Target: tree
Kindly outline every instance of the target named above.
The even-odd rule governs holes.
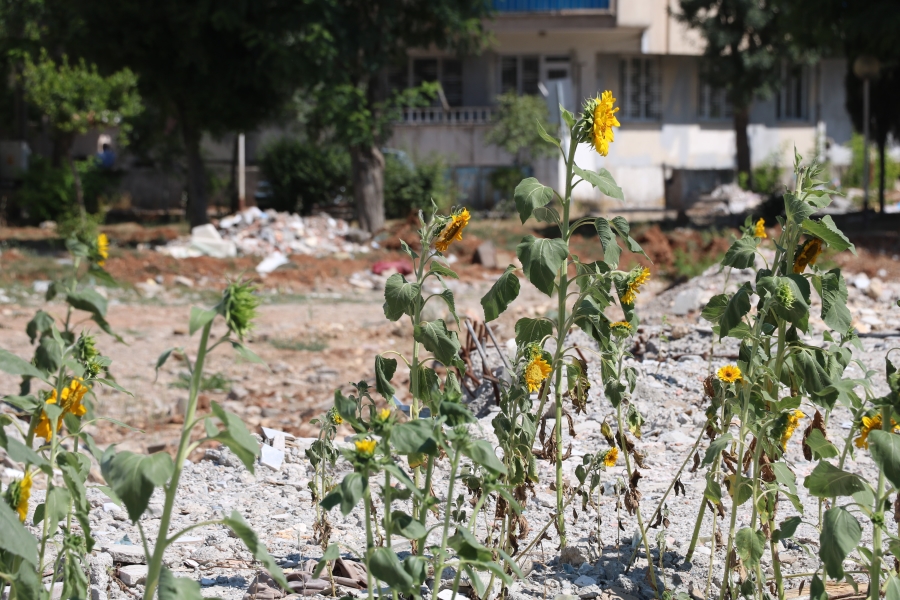
[[[309,3],[274,0],[247,2],[240,0],[159,0],[150,4],[136,0],[53,0],[57,10],[69,13],[73,22],[79,23],[78,46],[104,70],[129,68],[138,74],[141,94],[167,114],[177,119],[187,158],[189,214],[192,227],[208,221],[206,172],[199,144],[204,133],[216,135],[252,129],[274,114],[292,94],[296,84],[297,65],[304,62],[305,52],[316,47],[304,39],[292,36],[303,20],[303,11]]]
[[[846,106],[856,130],[863,131],[863,82],[853,73],[853,66],[857,57],[864,55],[877,58],[882,65],[880,76],[870,82],[870,119],[869,128],[879,150],[880,171],[879,184],[879,202],[882,213],[884,208],[886,142],[889,134],[900,139],[900,109],[896,100],[900,94],[900,47],[896,42],[896,33],[900,28],[900,14],[895,0],[855,0],[849,3],[844,0],[783,0],[788,30],[797,44],[824,55],[842,55],[847,58],[848,72],[845,80],[847,101]]]
[[[703,77],[712,87],[724,89],[733,108],[736,139],[736,153],[737,171],[750,182],[752,176],[750,150],[747,129],[751,104],[755,99],[769,97],[779,88],[782,61],[793,61],[799,58],[794,45],[785,34],[781,9],[776,0],[680,0],[681,13],[674,15],[691,28],[700,32],[706,44],[703,56]]]
[[[307,24],[303,34],[306,39],[316,38],[326,50],[314,65],[317,103],[323,121],[332,124],[337,138],[348,147],[351,155],[354,195],[361,226],[372,233],[384,224],[384,158],[379,148],[389,139],[392,125],[401,106],[416,102],[421,97],[412,92],[399,92],[390,90],[387,73],[391,66],[405,63],[410,48],[433,48],[464,53],[478,51],[486,38],[481,21],[490,15],[490,2],[482,0],[318,0],[315,15]]]
[[[105,78],[99,74],[96,65],[88,66],[83,59],[76,64],[70,64],[65,55],[58,64],[48,57],[47,52],[43,52],[36,62],[29,56],[25,56],[23,75],[25,97],[45,115],[52,129],[56,147],[65,150],[73,178],[76,198],[80,213],[84,216],[84,199],[80,177],[71,153],[71,148],[74,137],[96,127],[119,127],[121,135],[128,132],[128,119],[138,114],[142,107],[136,87],[137,82],[133,73],[126,68]]]
[[[553,155],[557,150],[539,135],[538,126],[549,133],[553,128],[549,123],[547,105],[542,97],[530,95],[519,95],[515,92],[509,92],[498,97],[498,107],[496,119],[486,137],[486,141],[501,148],[513,156],[515,166],[527,164],[540,157]]]

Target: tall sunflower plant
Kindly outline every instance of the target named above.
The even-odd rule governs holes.
[[[816,213],[830,203],[833,192],[818,178],[823,168],[817,164],[805,165],[795,152],[795,187],[784,194],[784,216],[778,218],[779,232],[761,220],[745,222],[742,236],[734,241],[721,262],[724,269],[756,269],[753,279],[738,284],[736,291],[713,296],[702,313],[718,339],[739,339],[738,361],[718,367],[705,381],[708,450],[696,466],[706,466],[706,485],[686,560],[691,560],[708,507],[716,549],[724,552],[725,574],[718,597],[786,597],[779,551],[788,540],[802,547],[802,539],[817,533],[820,541],[819,556],[825,568],[811,578],[811,594],[818,600],[825,600],[825,578],[844,579],[843,561],[860,541],[861,529],[852,511],[872,517],[875,548],[859,549],[866,563],[875,565],[872,580],[876,600],[879,579],[885,492],[885,472],[900,467],[900,455],[886,449],[900,446],[900,437],[890,435],[892,408],[871,398],[871,371],[859,362],[864,377],[857,379],[844,377],[855,347],[861,348],[847,305],[847,286],[839,268],[823,268],[820,258],[825,247],[837,252],[856,250],[830,216],[816,217]],[[862,440],[868,435],[879,444],[871,453],[883,471],[875,488],[844,468],[844,460],[853,449],[849,437],[842,453],[827,435],[827,423],[838,403],[853,412]],[[791,444],[800,444],[803,459],[817,464],[803,481],[796,480],[794,459],[787,456]],[[819,341],[810,326],[813,291],[822,305],[818,316],[827,328]],[[807,514],[797,492],[800,484],[818,501],[818,514]],[[782,515],[784,497],[790,502],[794,516]],[[761,565],[766,553],[772,565],[771,577]],[[850,505],[837,506],[837,498],[852,498]],[[713,560],[705,594],[709,597]],[[839,457],[838,467],[828,461]],[[900,586],[895,573],[891,581]]]
[[[515,190],[516,207],[523,224],[531,220],[559,227],[559,236],[551,238],[524,237],[516,249],[524,277],[542,293],[556,299],[556,315],[518,320],[515,329],[523,390],[518,393],[517,422],[502,410],[495,428],[500,438],[507,421],[524,429],[519,437],[519,453],[507,451],[515,471],[526,473],[530,484],[537,480],[532,446],[539,435],[543,450],[539,456],[555,465],[556,508],[553,525],[558,532],[561,548],[567,544],[565,509],[579,495],[584,508],[599,484],[600,472],[615,465],[622,458],[631,485],[625,488],[625,502],[631,514],[635,515],[648,559],[650,550],[640,506],[637,469],[643,457],[627,433],[638,436],[642,419],[630,399],[637,378],[633,368],[626,366],[628,340],[639,323],[634,309],[638,294],[650,277],[650,270],[640,265],[628,271],[618,269],[623,248],[647,258],[639,244],[630,236],[630,226],[624,218],[573,218],[573,190],[579,185],[590,185],[609,197],[624,200],[624,194],[606,168],[595,171],[579,167],[575,160],[578,144],[589,144],[600,156],[607,156],[614,139],[614,128],[619,126],[612,94],[608,91],[586,101],[578,117],[561,107],[564,124],[562,140],[550,135],[538,124],[540,137],[560,151],[566,170],[562,194],[534,178],[524,179]],[[590,386],[586,363],[567,339],[572,327],[579,327],[598,344],[603,392],[614,408],[616,433],[607,425],[610,448],[588,457],[575,470],[580,484],[575,494],[567,494],[561,467],[570,454],[563,434],[574,436],[571,413],[584,411]],[[520,285],[516,266],[510,265],[482,300],[486,322],[498,318],[519,295]],[[595,227],[603,253],[603,260],[587,263],[569,252],[571,235],[584,224]],[[618,304],[623,318],[614,322],[606,316],[606,310]],[[545,430],[547,422],[554,424],[548,435]],[[657,585],[650,564],[651,580]]]

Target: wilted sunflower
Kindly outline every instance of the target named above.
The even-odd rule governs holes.
[[[24,522],[27,516],[32,485],[32,472],[26,471],[23,479],[11,482],[6,491],[5,498],[7,504],[17,512],[20,522]]]
[[[355,441],[355,448],[358,455],[363,458],[370,458],[374,455],[374,451],[377,443],[376,440],[367,439],[365,440],[361,440]]]
[[[549,375],[552,370],[551,366],[546,362],[540,352],[535,352],[532,356],[530,361],[525,368],[524,375],[525,383],[527,384],[529,392],[534,392],[539,390],[542,383]]]
[[[787,443],[792,436],[799,424],[800,419],[804,418],[806,416],[801,410],[795,410],[787,415],[785,428],[781,436],[781,442],[782,448],[785,448]]]
[[[768,237],[765,228],[765,222],[763,218],[760,218],[756,223],[754,229],[754,237],[757,238],[764,239]]]
[[[634,272],[630,280],[625,294],[622,296],[621,301],[623,304],[630,305],[634,304],[640,287],[648,281],[650,277],[650,271],[647,267],[642,267],[639,272]]]
[[[467,209],[463,209],[453,214],[452,219],[441,231],[434,243],[435,249],[442,253],[445,253],[453,241],[462,241],[462,231],[467,225],[470,219],[470,215]]]
[[[613,447],[606,452],[603,459],[604,464],[607,468],[611,468],[615,466],[617,462],[619,451],[617,447]]]
[[[722,381],[726,383],[733,383],[741,380],[742,376],[740,368],[735,365],[726,365],[717,370],[717,377]]]
[[[822,250],[822,240],[815,238],[811,238],[804,243],[800,252],[795,259],[793,267],[794,273],[798,274],[803,273],[808,265],[815,265],[817,259]]]
[[[584,117],[589,130],[584,133],[590,134],[588,140],[581,141],[589,141],[596,151],[603,156],[608,156],[609,146],[614,140],[614,134],[613,127],[621,126],[614,113],[619,111],[619,107],[614,107],[615,99],[612,95],[612,92],[607,90],[595,98],[591,98],[586,101],[583,109]]]
[[[69,385],[62,389],[62,402],[60,402],[55,388],[46,400],[46,404],[58,404],[62,411],[54,429],[51,425],[50,420],[46,412],[42,412],[40,419],[35,429],[35,435],[50,441],[54,432],[59,430],[64,414],[69,413],[79,417],[84,415],[88,411],[82,403],[82,399],[90,387],[83,385],[83,378],[73,378]]]

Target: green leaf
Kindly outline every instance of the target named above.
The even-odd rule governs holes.
[[[719,326],[720,339],[726,337],[732,329],[741,323],[744,316],[749,313],[751,306],[750,299],[750,295],[753,291],[749,283],[745,282],[735,293],[729,300],[720,319]]]
[[[0,349],[0,371],[16,376],[27,376],[36,378],[46,382],[44,374],[32,364],[5,350]]]
[[[630,236],[630,226],[625,218],[620,216],[616,216],[609,223],[618,236],[622,238],[630,252],[640,254],[649,260],[649,256],[645,253],[639,243]]]
[[[869,433],[868,439],[869,443],[869,449],[873,459],[894,487],[900,488],[900,436],[888,432],[883,430],[874,430]]]
[[[249,363],[260,364],[268,369],[267,363],[260,357],[245,345],[235,340],[229,340],[233,348],[238,354],[241,357]]]
[[[900,579],[895,575],[890,575],[885,585],[885,600],[900,600]]]
[[[815,459],[819,460],[837,457],[839,453],[838,449],[829,441],[823,435],[818,429],[813,429],[805,442],[810,449]]]
[[[369,565],[371,569],[371,573],[379,580],[384,581],[388,586],[404,593],[410,593],[415,583],[411,575],[407,573],[397,556],[393,551],[388,548],[381,547],[373,550],[370,555],[369,560]]]
[[[490,289],[481,300],[485,316],[485,322],[489,322],[494,320],[499,317],[518,296],[520,289],[520,282],[518,278],[515,274],[515,266],[509,265],[504,273],[495,282]]]
[[[437,360],[447,367],[454,366],[464,370],[465,365],[459,356],[460,346],[458,335],[455,331],[449,331],[444,321],[440,319],[430,322],[422,322],[414,328],[414,339],[423,344],[426,350],[432,353]]]
[[[852,514],[842,507],[833,507],[825,511],[823,521],[823,526],[820,538],[820,556],[825,566],[827,575],[838,580],[844,576],[843,561],[861,540],[862,530],[857,520]]]
[[[101,317],[105,317],[107,310],[107,300],[92,288],[84,288],[81,290],[67,294],[66,301],[74,308],[95,314]]]
[[[601,217],[596,219],[594,223],[604,252],[604,261],[612,268],[616,268],[619,262],[621,251],[609,221]]]
[[[805,201],[789,193],[784,194],[785,202],[785,210],[788,220],[797,223],[801,223],[816,212],[816,208]]]
[[[712,297],[702,311],[701,316],[706,320],[712,323],[718,323],[724,313],[728,303],[729,299],[726,294],[719,294]]]
[[[216,309],[203,309],[196,307],[191,307],[189,323],[189,335],[192,336],[195,332],[204,327],[214,319],[218,313]]]
[[[438,450],[438,446],[432,422],[427,419],[416,419],[394,426],[391,433],[391,444],[399,455],[421,454],[436,455]]]
[[[36,570],[38,566],[38,550],[35,537],[20,522],[17,513],[0,499],[0,550],[20,557]]]
[[[42,310],[39,310],[32,319],[28,323],[26,327],[26,332],[29,337],[31,343],[33,344],[38,337],[48,331],[54,326],[55,322],[54,318],[50,315]]]
[[[146,509],[155,487],[166,484],[172,475],[174,467],[171,457],[167,453],[161,452],[149,455],[140,455],[126,451],[115,453],[111,447],[104,455],[101,465],[101,470],[105,479],[115,493],[123,502],[131,520],[136,523]]]
[[[212,439],[220,442],[234,452],[248,470],[252,473],[254,472],[254,463],[260,452],[260,446],[256,439],[250,433],[242,419],[235,415],[226,411],[216,402],[211,402],[212,411],[224,425],[223,429]]]
[[[865,490],[866,486],[859,476],[842,470],[823,460],[819,462],[810,475],[805,478],[804,485],[808,490],[810,495],[821,498],[830,498],[836,496],[851,496],[855,493]]]
[[[47,534],[50,539],[56,534],[59,522],[64,519],[69,514],[70,506],[72,500],[71,495],[65,487],[53,486],[47,491],[47,499],[44,505],[44,510],[41,516],[48,524]],[[36,509],[34,526],[39,523],[38,516],[38,512]]]
[[[705,454],[702,464],[704,466],[711,465],[719,454],[726,448],[733,438],[730,433],[725,433],[711,442]]]
[[[425,537],[427,533],[425,527],[418,520],[414,519],[403,511],[396,510],[391,513],[391,532],[396,535],[399,535],[407,539],[420,539]]]
[[[455,279],[460,279],[457,273],[442,263],[433,259],[429,264],[429,271],[438,275]]]
[[[539,119],[536,119],[538,133],[541,138],[549,143],[554,145],[560,148],[560,141],[551,135],[547,133]]]
[[[757,248],[757,243],[755,238],[751,237],[745,237],[735,241],[726,253],[721,264],[739,269],[744,269],[753,267]]]
[[[517,246],[517,255],[522,263],[524,272],[529,281],[549,297],[554,290],[556,277],[568,256],[568,245],[562,239],[539,239],[529,235]]]
[[[777,481],[786,487],[790,493],[796,495],[797,491],[796,486],[796,479],[794,474],[785,463],[780,461],[771,464],[772,469]]]
[[[515,327],[515,340],[518,346],[523,346],[532,342],[539,343],[547,336],[552,334],[552,323],[546,319],[542,319],[522,318],[517,321]]]
[[[624,195],[622,190],[616,183],[614,179],[611,175],[605,168],[601,168],[598,172],[582,169],[576,165],[573,165],[573,169],[576,175],[582,178],[607,196],[624,201]]]
[[[8,438],[6,445],[6,449],[9,456],[13,461],[29,465],[33,465],[37,466],[46,472],[50,472],[50,464],[43,457],[21,442],[14,438]]]
[[[747,567],[751,569],[755,568],[759,563],[760,559],[764,553],[766,538],[763,532],[751,530],[749,527],[745,527],[737,532],[735,539],[736,550],[739,556]]]
[[[778,540],[781,540],[793,537],[797,529],[802,522],[802,518],[798,516],[794,516],[786,519],[780,523]]]
[[[345,476],[340,485],[341,497],[340,505],[341,511],[344,516],[350,514],[364,494],[367,484],[367,480],[362,474],[354,472]]]
[[[395,388],[389,383],[396,371],[397,363],[396,359],[387,359],[380,355],[376,355],[375,361],[376,389],[378,393],[382,395],[385,399],[390,401],[395,392]]]
[[[402,274],[395,273],[388,278],[385,287],[385,302],[383,306],[385,317],[391,321],[397,321],[405,314],[411,316],[415,314],[416,308],[422,306],[421,288],[420,284],[413,282],[408,282]]]
[[[163,566],[159,575],[158,596],[159,600],[203,600],[200,587],[197,581],[188,577],[176,577],[167,567]]]
[[[285,588],[290,587],[282,571],[252,528],[237,511],[232,511],[231,515],[223,519],[223,523],[233,531],[237,537],[241,539],[257,561],[259,561],[276,582]]]
[[[804,220],[801,224],[801,228],[806,232],[824,241],[829,247],[838,251],[849,250],[855,255],[857,254],[855,247],[841,231],[836,225],[830,215],[827,215],[819,221],[813,221],[809,219]]]
[[[514,191],[514,199],[522,223],[524,224],[531,215],[535,208],[542,207],[551,202],[553,198],[553,189],[547,186],[542,185],[536,178],[531,177],[523,180],[518,184]]]
[[[847,304],[848,293],[845,281],[839,269],[835,268],[820,276],[814,274],[812,281],[822,301],[821,317],[829,327],[841,333],[846,333],[851,328],[852,318]]]
[[[101,384],[116,390],[129,396],[134,397],[134,394],[124,388],[114,381],[109,379],[97,377],[93,381]],[[137,431],[136,429],[132,428],[133,430]]]
[[[492,562],[493,558],[491,550],[482,545],[466,527],[459,527],[454,535],[447,540],[449,547],[453,548],[462,559],[466,561]]]
[[[338,545],[334,543],[328,545],[322,557],[317,564],[313,572],[313,578],[318,578],[327,565],[328,562],[340,558],[340,549]]]
[[[474,440],[462,447],[462,452],[467,456],[476,464],[496,474],[507,474],[507,469],[499,459],[493,446],[485,440]]]

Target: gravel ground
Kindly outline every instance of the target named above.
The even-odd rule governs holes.
[[[712,369],[732,361],[738,349],[736,342],[714,343],[710,328],[699,317],[698,310],[710,296],[746,278],[736,272],[727,280],[712,269],[700,277],[646,300],[640,312],[644,321],[635,338],[634,359],[629,361],[639,374],[633,400],[646,420],[638,448],[648,455],[640,484],[642,513],[649,518],[679,467],[692,456],[692,449],[704,426],[702,381]],[[284,464],[277,471],[261,465],[250,475],[227,450],[208,451],[204,459],[186,464],[173,525],[176,529],[237,510],[246,518],[287,571],[321,555],[321,549],[313,543],[312,528],[315,512],[307,485],[314,472],[303,454],[311,438],[288,439]],[[563,594],[584,598],[648,598],[654,595],[646,577],[647,563],[641,551],[633,569],[625,570],[636,528],[635,518],[618,509],[612,481],[628,479],[621,463],[607,472],[599,514],[593,509],[566,512],[569,542],[566,565],[560,561],[555,531],[549,530],[551,540],[537,545],[528,555],[516,557],[530,570],[527,578],[511,586],[513,599],[550,598]],[[667,498],[669,527],[650,531],[652,547],[664,538],[663,573],[667,588],[703,597],[710,577],[712,594],[717,594],[723,575],[724,551],[711,549],[712,535],[709,511],[700,530],[700,543],[691,563],[683,562],[705,486],[703,468],[682,474],[686,495]],[[178,575],[200,580],[206,597],[242,598],[258,567],[240,541],[216,525],[193,531],[167,553],[166,562]],[[120,566],[143,563],[139,533],[122,511],[97,489],[91,489],[92,521],[97,544],[91,560],[94,600],[131,598],[141,594],[140,566],[116,570]],[[867,368],[877,370],[875,393],[884,392],[883,364],[886,349],[900,345],[900,310],[894,304],[900,295],[900,283],[866,282],[851,286],[851,308],[861,332],[864,350],[853,354]],[[576,418],[571,458],[564,464],[564,473],[571,482],[580,456],[607,446],[600,432],[601,423],[612,420],[613,412],[595,384],[585,415]],[[810,573],[817,566],[818,534],[812,525],[802,525],[797,534],[799,545],[788,541],[779,552],[784,574]],[[531,530],[523,549],[550,519],[555,502],[552,463],[540,462],[540,481],[525,508]],[[365,543],[364,526],[356,511],[344,518],[335,510],[330,517],[334,528],[332,540],[361,553]],[[800,482],[816,465],[803,459],[798,434],[788,446],[787,459]],[[480,392],[479,421],[473,428],[474,434],[494,442],[491,421],[495,412]],[[840,406],[833,412],[828,429],[828,439],[843,440],[850,425],[850,414]],[[142,524],[149,538],[155,539],[163,500],[158,491]],[[865,452],[847,468],[871,480],[877,471]],[[437,495],[446,494],[449,461],[439,461],[433,485]],[[807,523],[815,523],[819,504],[797,486]],[[584,334],[576,330],[569,341],[587,350],[596,346]],[[599,381],[598,365],[592,353],[585,352],[592,381]],[[778,519],[797,514],[792,505],[783,499],[778,506]],[[822,322],[812,318],[811,341],[821,343]],[[745,504],[737,515],[738,525],[749,523],[749,507]],[[847,377],[862,377],[860,366],[854,364],[847,370]],[[5,483],[17,467],[6,459]],[[767,549],[763,559],[764,569],[771,573],[771,558]],[[43,491],[34,491],[32,507],[42,501]],[[786,580],[790,588],[809,578],[799,577]],[[348,467],[340,463],[335,479],[339,480]],[[408,545],[394,543],[398,552],[408,551]],[[812,405],[803,404],[803,412],[813,415]],[[708,442],[704,436],[699,449],[701,457]],[[863,542],[870,541],[871,531],[866,529]]]

